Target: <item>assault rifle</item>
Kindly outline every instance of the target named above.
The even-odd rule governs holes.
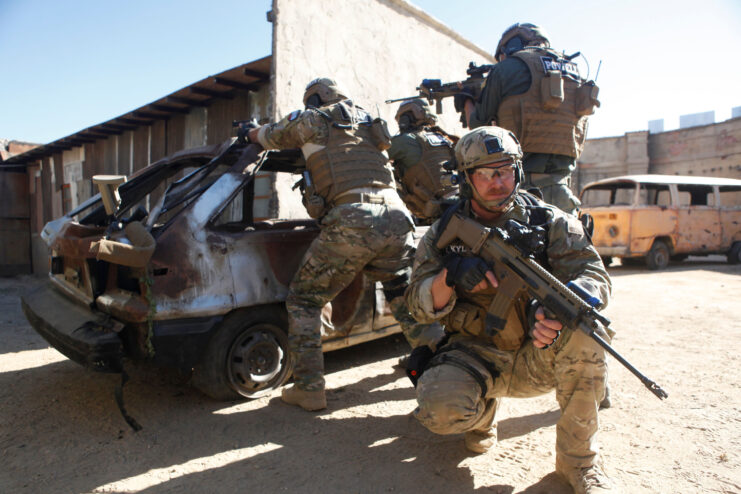
[[[526,292],[540,303],[546,311],[552,314],[567,328],[579,329],[592,338],[632,373],[655,395],[660,399],[668,397],[667,393],[658,385],[640,372],[607,343],[599,334],[605,334],[605,328],[610,325],[610,320],[598,312],[594,307],[599,301],[574,283],[565,285],[542,267],[532,258],[530,250],[502,228],[486,228],[475,221],[454,213],[437,242],[437,248],[442,249],[457,238],[490,265],[499,283],[497,293],[488,310],[485,322],[485,333],[492,335],[504,328],[508,311],[513,301],[521,294]]]
[[[418,96],[413,96],[401,98],[386,100],[387,104],[406,100],[418,97],[426,98],[430,104],[436,101],[436,114],[442,114],[442,99],[454,96],[459,93],[466,92],[476,100],[480,94],[485,81],[485,76],[495,65],[487,64],[479,66],[474,62],[470,62],[466,72],[469,76],[466,80],[447,83],[442,83],[441,79],[423,79],[422,83],[416,88],[419,92]]]

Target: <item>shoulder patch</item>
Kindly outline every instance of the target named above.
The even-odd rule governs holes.
[[[432,132],[425,132],[425,136],[428,143],[432,146],[445,146],[449,145],[449,141],[445,137],[438,133]]]
[[[544,72],[553,71],[558,71],[565,75],[579,80],[580,76],[578,67],[575,63],[562,59],[557,59],[545,56],[540,57]]]
[[[301,115],[302,111],[300,110],[296,110],[294,111],[288,115],[287,120],[290,122],[295,120]]]

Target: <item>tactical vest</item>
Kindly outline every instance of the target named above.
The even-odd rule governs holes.
[[[307,158],[307,168],[311,175],[316,193],[323,198],[326,204],[330,205],[337,196],[352,189],[364,187],[392,188],[394,184],[393,174],[384,155],[378,148],[377,139],[372,132],[373,119],[365,110],[352,104],[348,99],[331,105],[309,111],[318,111],[329,123],[328,141],[325,147]]]
[[[452,193],[457,192],[457,187],[453,185],[441,185],[441,176],[449,173],[443,168],[443,164],[454,158],[453,146],[451,140],[439,133],[427,130],[410,133],[421,147],[422,151],[419,161],[408,168],[401,179],[402,185],[402,198],[412,212],[420,218],[437,217],[442,212],[439,205],[439,200]]]
[[[578,158],[583,149],[587,130],[587,115],[594,112],[594,107],[599,104],[595,97],[593,106],[586,108],[583,104],[585,93],[596,94],[596,86],[591,82],[587,83],[580,76],[576,64],[565,60],[562,55],[552,50],[536,47],[528,47],[509,56],[522,60],[528,67],[532,80],[530,87],[526,93],[505,97],[499,107],[497,117],[497,125],[513,131],[519,140],[525,152],[563,155]]]
[[[504,329],[492,336],[485,335],[485,321],[489,306],[497,292],[496,288],[490,288],[474,293],[456,289],[457,299],[453,310],[441,319],[447,332],[455,332],[489,340],[497,349],[505,351],[514,351],[520,348],[529,331],[527,320],[527,307],[530,300],[526,293],[514,301],[507,315]],[[552,217],[547,211],[548,207],[529,194],[520,192],[516,198],[516,203],[528,210],[528,225],[547,227]],[[470,206],[464,200],[449,208],[440,219],[438,236],[442,234],[450,219],[455,212],[463,208],[466,215]],[[444,249],[443,254],[446,255],[454,253],[460,255],[470,254],[468,247],[457,239]],[[536,259],[539,263],[548,269],[546,253]]]

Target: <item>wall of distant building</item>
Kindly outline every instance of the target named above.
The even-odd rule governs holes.
[[[572,190],[579,191],[586,184],[592,181],[618,175],[644,173],[682,175],[710,176],[741,179],[741,118],[734,118],[721,122],[707,125],[688,127],[661,133],[631,132],[621,136],[588,140],[573,177]]]

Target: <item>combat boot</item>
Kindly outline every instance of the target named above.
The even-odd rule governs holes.
[[[283,387],[281,395],[281,400],[287,404],[299,406],[305,410],[310,411],[316,411],[324,409],[327,407],[325,392],[324,390],[308,391],[297,388],[295,384],[290,387]]]
[[[574,490],[575,494],[597,494],[601,493],[618,494],[618,490],[613,483],[605,473],[600,463],[586,467],[573,467],[566,464],[557,457],[556,464],[556,472],[568,481]]]
[[[464,437],[464,443],[466,448],[473,453],[481,454],[485,453],[497,443],[497,428],[495,423],[489,429],[483,430],[473,430],[465,432]]]

